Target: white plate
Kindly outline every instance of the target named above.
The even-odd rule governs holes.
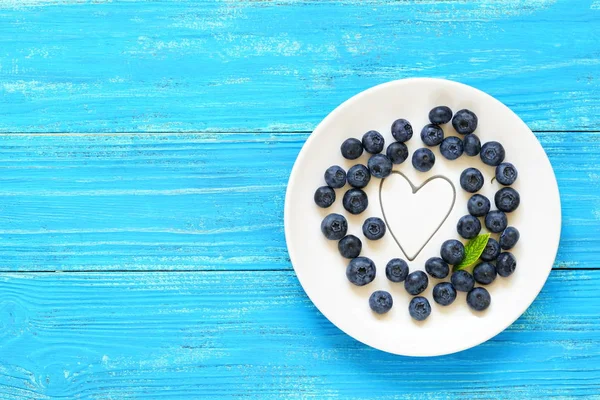
[[[559,192],[551,165],[539,142],[521,119],[496,99],[474,88],[455,82],[437,79],[407,79],[387,83],[371,88],[353,97],[338,107],[321,122],[303,146],[291,173],[285,201],[285,234],[291,260],[301,285],[318,309],[334,324],[349,335],[372,347],[395,354],[414,356],[432,356],[452,353],[473,347],[491,338],[509,326],[528,308],[542,288],[551,270],[559,244],[561,219]],[[426,259],[439,255],[440,244],[447,239],[460,239],[456,231],[456,221],[467,213],[466,201],[471,196],[460,188],[459,174],[470,165],[480,169],[487,180],[481,192],[493,201],[494,193],[501,187],[492,179],[495,169],[482,163],[479,157],[469,157],[465,154],[457,160],[449,161],[442,157],[438,148],[432,149],[436,157],[436,164],[427,174],[416,171],[410,162],[413,151],[424,146],[420,138],[421,128],[428,123],[428,110],[439,105],[447,105],[454,111],[465,108],[474,111],[480,120],[476,132],[482,143],[494,140],[503,144],[506,150],[506,161],[514,164],[520,173],[513,187],[521,194],[521,206],[509,215],[509,226],[518,227],[522,238],[512,251],[517,259],[517,270],[508,278],[499,277],[487,287],[492,297],[491,306],[484,312],[474,312],[466,305],[466,294],[460,292],[452,306],[443,307],[432,301],[432,288],[439,280],[432,279],[423,295],[429,299],[432,309],[430,317],[424,322],[413,322],[408,312],[409,295],[402,284],[388,281],[385,275],[385,264],[394,257],[406,259],[389,231],[380,241],[369,241],[362,234],[362,222],[369,216],[383,217],[378,194],[380,180],[373,177],[365,190],[369,196],[369,209],[356,217],[343,210],[341,199],[349,186],[336,190],[337,200],[328,210],[317,207],[312,199],[316,188],[325,184],[323,174],[330,165],[339,165],[346,169],[357,163],[367,164],[368,157],[366,152],[357,160],[346,160],[340,154],[340,144],[349,137],[361,138],[367,130],[378,130],[384,137],[387,145],[393,141],[389,127],[395,119],[404,118],[411,122],[414,132],[412,139],[407,142],[410,153],[408,160],[393,167],[407,176],[417,188],[431,176],[442,175],[451,180],[456,188],[456,201],[447,219],[415,259],[409,262],[410,271],[423,270]],[[348,233],[358,236],[363,242],[362,255],[371,258],[377,266],[377,275],[374,281],[364,287],[356,287],[347,280],[345,272],[348,261],[339,254],[336,241],[329,241],[320,233],[320,222],[330,212],[340,213],[348,219]],[[394,298],[394,306],[387,314],[380,316],[372,312],[368,304],[370,293],[381,289],[389,291]],[[394,229],[406,229],[404,237],[421,234],[417,218],[395,224]],[[459,136],[449,123],[443,126],[445,136]],[[425,217],[427,211],[416,207],[414,218]],[[398,185],[383,185],[390,188]]]

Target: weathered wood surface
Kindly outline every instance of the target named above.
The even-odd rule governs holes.
[[[212,272],[188,273],[97,273],[1,274],[0,282],[0,396],[19,398],[155,398],[167,397],[306,398],[338,397],[342,399],[395,398],[455,398],[483,399],[498,398],[527,399],[551,396],[597,398],[600,391],[600,332],[598,284],[600,271],[553,271],[546,286],[532,307],[510,328],[485,344],[455,355],[425,359],[393,356],[374,350],[355,341],[337,329],[320,314],[304,294],[292,271]]]
[[[350,1],[157,1],[1,0],[0,5],[0,97],[2,104],[0,131],[9,132],[233,131],[262,130],[271,131],[310,130],[339,103],[370,86],[399,78],[429,76],[458,80],[491,93],[512,108],[535,130],[600,130],[600,38],[600,3],[596,0],[554,1],[550,0]]]
[[[600,0],[404,1],[208,1],[0,0],[0,385],[0,399],[81,398],[85,399],[164,398],[436,398],[600,398],[600,81]],[[294,160],[308,134],[324,116],[345,99],[374,84],[412,76],[445,77],[473,85],[501,99],[532,127],[552,161],[562,193],[563,231],[555,268],[541,295],[521,319],[491,341],[465,352],[441,358],[413,359],[388,355],[361,345],[332,326],[312,305],[294,278],[285,247],[282,220],[285,185]]]
[[[0,167],[5,171],[0,178],[0,271],[173,270],[231,270],[290,269],[283,231],[283,209],[286,184],[293,163],[307,135],[303,134],[204,134],[3,135],[0,150]],[[600,266],[600,160],[599,133],[536,133],[549,155],[560,185],[564,220],[561,246],[555,268],[596,268]]]

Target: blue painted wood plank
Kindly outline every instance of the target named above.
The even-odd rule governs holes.
[[[0,274],[0,397],[5,398],[160,398],[174,397],[191,398],[302,398],[381,399],[452,398],[485,399],[493,398],[534,399],[551,396],[597,398],[600,388],[600,322],[597,317],[600,295],[597,289],[600,271],[553,271],[548,283],[532,307],[509,329],[483,345],[455,355],[425,359],[398,357],[371,349],[351,339],[328,322],[312,305],[301,289],[293,272],[120,273]]]
[[[291,168],[307,134],[246,134],[219,134],[1,135],[0,152],[0,271],[65,270],[209,270],[290,269],[283,231],[283,212],[285,189]],[[562,239],[555,268],[600,268],[600,133],[537,133],[549,156],[557,175],[562,197],[563,223]]]
[[[546,0],[464,1],[300,1],[135,1],[3,0],[0,9],[0,132],[205,131],[257,130],[270,131],[311,130],[331,110],[346,99],[364,89],[389,80],[418,76],[444,77],[468,83],[494,95],[515,110],[532,128],[540,130],[600,130],[600,44],[595,33],[600,30],[600,7],[597,0],[555,1]]]

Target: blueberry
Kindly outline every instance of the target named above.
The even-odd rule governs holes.
[[[330,187],[335,188],[340,188],[344,186],[346,182],[346,172],[339,166],[336,165],[329,167],[326,171],[324,175],[325,181]]]
[[[475,156],[479,154],[481,150],[481,144],[479,138],[474,134],[467,134],[463,139],[464,148],[464,152],[469,156]]]
[[[412,295],[417,295],[423,292],[427,288],[428,284],[428,278],[424,271],[414,271],[407,276],[404,282],[404,286],[407,292]]]
[[[488,165],[493,166],[497,166],[502,163],[505,157],[505,151],[503,147],[499,142],[491,141],[484,144],[481,149],[480,156],[482,162]]]
[[[481,287],[478,287],[471,290],[467,295],[467,303],[473,310],[478,311],[483,311],[488,308],[491,302],[491,297],[489,293],[486,289]]]
[[[455,289],[459,291],[465,292],[469,292],[474,286],[475,282],[473,276],[467,271],[463,270],[459,270],[452,273],[451,282]]]
[[[471,239],[475,237],[480,233],[481,229],[481,224],[478,218],[471,215],[465,215],[458,220],[457,227],[457,231],[459,235],[465,239]]]
[[[363,188],[367,186],[370,180],[371,175],[367,167],[361,164],[357,164],[352,167],[348,170],[347,176],[347,180],[350,185],[356,188]]]
[[[496,268],[498,275],[503,277],[507,277],[511,275],[515,271],[517,264],[516,259],[512,253],[506,252],[502,252],[498,257],[496,263]]]
[[[510,163],[504,162],[497,166],[495,171],[495,175],[496,179],[500,184],[505,185],[512,185],[518,177],[518,172],[514,165]]]
[[[362,227],[363,234],[370,240],[377,240],[381,239],[384,235],[386,231],[386,226],[383,220],[377,217],[370,217],[365,220]]]
[[[460,184],[462,188],[466,191],[470,193],[474,193],[478,191],[483,187],[484,183],[484,178],[481,172],[477,169],[472,167],[466,169],[461,173],[460,180]]]
[[[388,291],[379,290],[372,293],[369,299],[369,305],[372,310],[373,311],[378,314],[385,314],[391,309],[393,305],[393,301],[392,297]]]
[[[362,244],[361,240],[357,237],[353,235],[347,235],[341,239],[338,243],[338,249],[341,255],[346,258],[351,259],[358,257],[360,255],[362,248]]]
[[[520,196],[516,190],[511,187],[505,187],[496,192],[494,199],[496,207],[500,210],[506,212],[511,212],[515,211],[518,207],[520,203]]]
[[[487,244],[482,253],[480,257],[482,261],[495,261],[500,253],[500,246],[498,242],[493,238],[489,237]]]
[[[426,172],[430,170],[433,166],[435,162],[435,156],[432,151],[426,148],[421,148],[416,150],[413,154],[412,159],[412,163],[415,169],[421,172]]]
[[[488,198],[480,194],[475,194],[468,200],[467,207],[470,214],[476,217],[482,217],[486,215],[489,211],[491,206],[490,202]]]
[[[331,187],[327,186],[323,186],[318,188],[315,192],[314,197],[315,202],[319,207],[326,208],[330,207],[336,200],[336,196],[335,192]]]
[[[460,241],[452,239],[453,240],[448,240],[443,243],[441,249],[441,256],[443,260],[449,264],[453,265],[457,265],[461,263],[465,255],[465,251],[464,246]]]
[[[443,306],[446,306],[452,304],[456,298],[457,294],[456,290],[452,284],[448,282],[443,282],[437,284],[433,289],[433,298],[435,302]]]
[[[347,191],[344,195],[343,200],[343,205],[346,210],[352,214],[356,215],[362,213],[368,206],[368,198],[365,192],[360,189],[352,188]]]
[[[449,272],[449,267],[447,263],[442,259],[438,257],[432,257],[427,260],[425,264],[425,268],[427,273],[434,278],[442,279],[448,276]]]
[[[520,238],[520,233],[516,228],[512,227],[507,227],[502,233],[499,240],[500,246],[503,250],[508,250],[514,247]]]
[[[414,320],[421,321],[427,319],[431,312],[431,307],[429,302],[426,298],[421,296],[417,296],[412,299],[409,304],[409,313]]]
[[[392,168],[392,161],[386,155],[380,154],[372,155],[368,161],[368,167],[370,171],[371,175],[377,178],[384,178],[390,175]]]
[[[437,146],[443,141],[444,137],[444,133],[441,127],[437,125],[431,124],[427,124],[422,130],[420,135],[422,140],[426,145],[431,146]]]
[[[371,282],[375,279],[376,273],[376,268],[374,262],[370,259],[366,257],[358,257],[351,260],[346,270],[346,276],[350,282],[357,286],[363,286]]]
[[[466,109],[461,110],[457,111],[452,119],[452,124],[455,130],[460,134],[469,134],[473,133],[476,129],[478,124],[478,119],[476,115],[471,111]]]
[[[408,150],[407,146],[403,143],[397,142],[393,142],[387,147],[386,154],[393,164],[400,164],[404,162],[408,157]]]
[[[379,153],[383,150],[384,146],[384,139],[382,135],[376,131],[372,130],[365,133],[362,138],[362,144],[365,150],[369,153],[374,154]]]
[[[405,280],[409,272],[409,268],[407,264],[404,260],[397,258],[393,258],[395,259],[390,260],[386,266],[386,276],[390,281],[395,282],[401,282]]]
[[[407,120],[403,119],[398,119],[392,124],[391,129],[392,136],[399,142],[405,142],[411,139],[413,134],[413,130],[411,124]]]
[[[321,224],[321,230],[327,239],[334,240],[340,240],[346,235],[348,226],[346,218],[339,214],[333,213],[326,216],[323,220]]]
[[[454,160],[458,158],[463,154],[464,148],[463,142],[460,138],[456,137],[446,137],[442,142],[440,146],[440,152],[446,159],[450,160]]]
[[[363,147],[361,141],[355,138],[349,138],[344,141],[341,146],[341,152],[344,158],[351,160],[357,159],[362,155],[363,151]]]
[[[499,233],[506,229],[507,225],[507,218],[505,212],[495,210],[488,213],[485,218],[485,225],[488,230],[493,233]]]
[[[497,275],[496,269],[494,265],[488,262],[483,262],[476,265],[473,270],[473,276],[476,282],[485,285],[492,283],[495,279]]]
[[[448,123],[452,118],[452,112],[450,108],[446,106],[438,106],[434,108],[429,112],[429,119],[431,123],[440,125]]]

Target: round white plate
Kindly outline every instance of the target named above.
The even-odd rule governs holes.
[[[318,309],[334,324],[349,335],[372,347],[392,353],[411,356],[432,356],[453,353],[478,345],[504,330],[528,308],[542,288],[551,270],[559,244],[561,219],[559,192],[551,165],[540,144],[524,122],[507,107],[489,95],[466,85],[441,79],[407,79],[387,83],[371,88],[351,98],[338,107],[321,122],[303,146],[291,173],[285,200],[285,234],[291,260],[301,285]],[[448,307],[437,305],[432,298],[432,287],[440,281],[431,278],[427,289],[422,295],[429,299],[432,309],[430,317],[422,322],[413,321],[407,312],[411,296],[406,292],[402,283],[392,283],[385,278],[385,266],[392,257],[406,258],[389,232],[380,241],[369,241],[362,234],[362,222],[369,216],[383,217],[379,196],[380,179],[373,177],[365,190],[369,197],[369,207],[361,215],[352,216],[342,208],[341,199],[349,186],[336,190],[337,200],[330,208],[322,209],[316,206],[313,199],[316,188],[325,184],[323,174],[330,165],[339,165],[346,169],[358,163],[366,164],[368,159],[366,151],[358,160],[346,160],[340,154],[340,144],[349,137],[360,138],[367,130],[378,130],[384,137],[387,145],[393,141],[390,129],[393,120],[404,118],[411,122],[414,132],[412,139],[406,143],[411,154],[403,164],[393,166],[395,171],[402,172],[417,187],[431,177],[438,175],[446,176],[456,187],[456,201],[444,223],[414,260],[409,262],[410,271],[423,270],[426,259],[439,255],[440,244],[447,239],[460,239],[456,231],[456,223],[461,216],[468,214],[466,204],[470,195],[460,188],[459,175],[469,165],[480,169],[487,180],[481,192],[493,201],[494,193],[501,187],[492,179],[495,169],[482,163],[479,157],[463,156],[454,161],[446,160],[439,152],[439,146],[432,149],[436,157],[436,164],[429,172],[421,173],[412,168],[411,158],[413,151],[424,146],[420,138],[421,128],[428,123],[428,110],[439,105],[447,105],[454,111],[465,108],[473,111],[480,118],[476,132],[482,143],[493,140],[502,143],[506,150],[506,161],[514,164],[520,173],[513,187],[521,194],[521,205],[515,212],[508,214],[509,226],[516,226],[522,234],[519,243],[511,252],[517,257],[517,269],[509,278],[498,277],[491,285],[486,286],[493,298],[490,307],[484,312],[474,312],[466,305],[466,293],[459,292],[456,301]],[[363,287],[353,286],[344,275],[348,261],[339,254],[336,241],[328,241],[320,232],[320,223],[325,216],[334,211],[348,218],[348,233],[358,236],[363,242],[362,256],[370,257],[377,265],[377,275],[374,281]],[[398,205],[411,204],[415,211],[409,221],[394,221],[394,233],[406,238],[423,234],[419,218],[427,219],[427,208],[408,198],[412,194],[393,187],[402,186],[383,184],[383,190],[398,190],[397,194],[384,194],[386,199],[398,197]],[[370,293],[380,289],[390,291],[395,304],[389,313],[380,316],[372,312],[368,304]],[[445,136],[459,136],[449,123],[443,126]],[[425,197],[436,196],[435,189]],[[422,201],[429,207],[432,201]],[[440,198],[448,194],[439,192]]]

